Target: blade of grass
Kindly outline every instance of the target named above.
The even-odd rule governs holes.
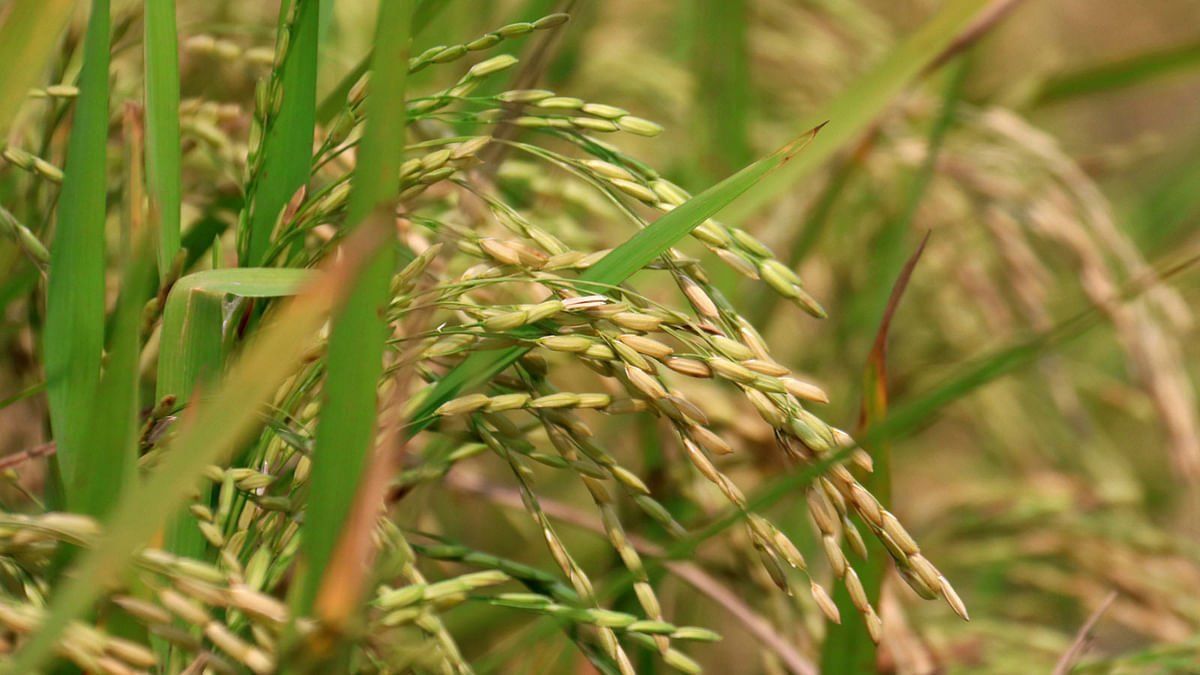
[[[888,394],[887,389],[887,345],[889,329],[895,312],[928,240],[928,233],[905,265],[893,286],[863,372],[862,408],[856,432],[861,435],[869,428],[883,423],[887,417]],[[852,618],[838,623],[827,622],[827,633],[822,648],[822,672],[867,674],[876,672],[876,648],[863,621]],[[883,507],[890,508],[892,487],[891,472],[891,446],[886,438],[877,443],[861,444],[873,459],[873,472],[859,476],[859,480],[868,491],[877,497]],[[864,589],[872,606],[878,606],[881,588],[889,558],[882,544],[875,537],[866,542],[868,553],[867,559],[855,565]],[[842,617],[860,617],[856,607],[844,585],[835,587],[834,599]]]
[[[581,275],[577,283],[580,288],[596,293],[606,293],[652,261],[705,220],[711,217],[766,176],[789,162],[817,136],[821,127],[817,126],[794,139],[774,152],[746,167],[664,215],[613,250]],[[415,434],[429,425],[438,406],[454,397],[460,390],[480,384],[495,376],[517,360],[527,351],[528,347],[514,347],[506,350],[474,352],[438,382],[413,416],[409,434]]]
[[[955,38],[937,57],[926,66],[925,73],[929,73],[939,69],[944,65],[972,47],[983,37],[993,30],[1020,6],[1024,4],[1027,0],[994,0],[978,16],[970,25],[959,34]]]
[[[582,287],[592,286],[598,293],[624,282],[636,272],[659,256],[702,222],[776,172],[782,171],[799,157],[807,155],[807,148],[823,135],[824,123],[812,127],[769,155],[748,166],[666,214],[616,248],[581,275],[579,281]]]
[[[145,290],[151,282],[150,250],[143,241],[138,243],[127,265],[113,323],[112,336],[109,342],[107,363],[94,400],[89,409],[88,451],[78,457],[73,483],[68,483],[65,492],[69,509],[102,519],[110,513],[123,493],[133,482],[137,456],[137,389],[140,322]]]
[[[826,161],[837,151],[867,128],[899,93],[923,71],[926,65],[934,60],[979,13],[989,0],[953,0],[944,4],[937,14],[895,48],[874,69],[858,79],[845,91],[815,114],[811,120],[829,120],[829,128],[817,137],[806,153],[750,190],[745,197],[724,212],[722,217],[734,222],[743,220],[789,189]],[[814,125],[808,121],[802,128]]]
[[[716,2],[694,2],[696,38],[693,42],[693,67],[698,85],[696,110],[700,111],[699,123],[702,128],[699,161],[706,182],[728,174],[737,167],[743,166],[753,158],[748,137],[748,117],[752,108],[751,79],[746,44],[747,0],[727,0]]]
[[[79,455],[73,483],[67,483],[64,494],[69,509],[101,519],[109,513],[118,500],[122,490],[134,479],[137,454],[135,441],[137,427],[139,334],[142,305],[151,282],[150,242],[141,211],[144,196],[142,164],[144,137],[141,109],[137,104],[127,101],[123,111],[123,126],[129,171],[126,198],[129,207],[122,217],[122,240],[128,243],[122,250],[123,281],[113,318],[106,363],[93,405],[89,409],[88,451]]]
[[[44,391],[45,387],[45,382],[35,384],[9,396],[0,400],[0,410]]]
[[[181,244],[180,224],[181,192],[181,154],[179,120],[179,73],[175,5],[174,0],[146,0],[144,4],[145,38],[146,136],[147,140],[146,157],[148,190],[151,206],[159,225],[157,255],[159,278],[166,278]]]
[[[82,454],[87,451],[88,412],[95,400],[99,379],[104,336],[105,304],[105,277],[106,153],[108,122],[109,8],[108,0],[94,0],[86,34],[75,117],[71,131],[58,212],[57,228],[51,251],[43,347],[51,421],[64,485],[75,485]]]
[[[32,672],[47,661],[68,622],[85,613],[106,590],[102,581],[118,576],[134,555],[187,499],[208,465],[225,460],[261,423],[259,410],[318,341],[318,332],[331,310],[343,301],[365,262],[388,237],[392,227],[390,219],[373,219],[353,233],[341,249],[341,255],[259,330],[211,397],[201,402],[161,463],[146,480],[127,488],[105,525],[105,534],[77,563],[54,590],[45,620],[0,672],[19,674]]]
[[[326,578],[326,569],[349,514],[368,457],[373,446],[377,407],[376,392],[381,373],[386,331],[382,309],[388,303],[390,279],[395,267],[394,246],[386,245],[376,253],[333,324],[329,341],[323,412],[317,423],[309,499],[302,540],[306,566],[295,601],[299,615],[311,611]],[[412,0],[397,0],[381,4],[377,19],[371,90],[367,103],[366,123],[348,207],[347,224],[352,226],[374,211],[376,219],[390,220],[398,189],[406,125],[405,96],[413,5]],[[339,604],[357,606],[356,598],[342,598]],[[343,595],[357,594],[351,583]]]
[[[1089,96],[1132,87],[1163,77],[1200,67],[1200,41],[1174,47],[1142,53],[1113,62],[1058,75],[1049,79],[1040,89],[1034,101],[1033,105],[1047,105],[1085,96]]]
[[[92,447],[81,457],[76,484],[67,486],[65,495],[73,510],[81,511],[101,520],[112,512],[124,491],[137,482],[140,338],[143,308],[148,295],[153,294],[155,230],[146,224],[144,158],[145,136],[144,109],[140,104],[126,99],[123,108],[123,128],[128,172],[122,217],[120,259],[123,270],[121,289],[111,323],[107,359],[91,414],[89,441]],[[112,635],[142,642],[147,640],[146,628],[124,613],[108,614],[99,617]],[[126,575],[131,592],[145,595],[145,589],[139,579]],[[77,552],[66,548],[67,556],[60,558],[61,563],[73,559]],[[151,209],[148,220],[154,221],[156,214]]]
[[[268,107],[278,112],[259,111],[260,115],[266,114],[267,122],[257,175],[251,179],[247,198],[248,220],[239,251],[239,266],[254,267],[262,264],[279,215],[296,191],[306,184],[310,174],[315,123],[317,56],[319,31],[319,0],[294,0],[281,6],[280,40],[287,40],[277,81],[282,85],[278,90],[267,95]],[[274,96],[282,96],[282,101],[276,101]]]
[[[75,6],[74,0],[13,0],[6,9],[0,29],[0,63],[10,64],[0,85],[0,139],[7,139],[10,126],[29,91],[41,78]]]

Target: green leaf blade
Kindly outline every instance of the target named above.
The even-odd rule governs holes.
[[[106,147],[108,126],[109,12],[108,0],[94,0],[86,34],[75,121],[70,136],[55,239],[52,245],[47,295],[47,311],[43,344],[52,428],[59,449],[57,454],[66,486],[74,484],[81,454],[87,451],[86,432],[99,381],[104,338],[105,292]]]
[[[291,26],[287,49],[281,68],[278,112],[270,116],[261,153],[262,162],[247,199],[248,216],[239,265],[245,267],[260,266],[264,261],[277,220],[290,199],[308,181],[312,163],[312,146],[315,127],[317,63],[319,32],[319,0],[295,0],[295,16]],[[288,12],[291,3],[285,3],[281,11]]]
[[[295,603],[299,612],[308,613],[316,600],[328,564],[350,512],[373,442],[376,423],[376,390],[381,374],[386,331],[382,316],[389,297],[389,286],[396,260],[391,242],[375,255],[334,322],[328,346],[328,362],[322,414],[317,424],[309,500],[302,540],[306,568]],[[348,206],[347,225],[355,225],[374,212],[371,219],[389,223],[399,185],[399,170],[404,148],[406,120],[405,96],[413,10],[412,0],[399,0],[380,5],[371,78],[371,95],[366,99],[367,119]]]
[[[152,211],[159,227],[157,254],[159,277],[164,278],[168,275],[181,244],[181,152],[179,117],[180,89],[175,4],[172,0],[146,0],[144,5],[145,19],[146,137],[146,176]]]
[[[149,286],[151,267],[148,255],[140,255],[140,251],[128,262],[114,318],[107,361],[89,421],[89,450],[78,457],[73,483],[68,484],[66,491],[72,510],[88,514],[99,519],[107,516],[119,501],[121,493],[133,483],[137,458],[136,437],[137,432],[139,333],[143,297],[140,292]]]

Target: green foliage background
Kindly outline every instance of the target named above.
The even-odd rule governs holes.
[[[0,9],[0,327],[0,666],[10,672],[366,672],[1193,673],[1200,622],[1196,482],[1200,477],[1196,333],[1200,33],[1187,0],[1126,3],[1090,0],[721,1],[453,0],[226,2],[7,0]]]

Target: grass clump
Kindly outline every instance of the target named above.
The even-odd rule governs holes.
[[[1114,325],[1131,360],[1149,360],[1168,331],[1107,301],[1140,266],[1096,209],[1077,227],[1063,202],[1087,203],[1091,184],[1030,128],[1002,111],[962,108],[963,60],[938,107],[917,96],[879,120],[891,101],[949,48],[985,2],[951,3],[831,105],[830,124],[791,130],[792,141],[691,194],[666,165],[635,158],[668,128],[564,82],[546,56],[579,17],[528,2],[519,21],[491,9],[468,22],[454,3],[384,1],[358,43],[351,19],[312,0],[284,1],[276,14],[158,2],[112,7],[100,0],[52,53],[44,34],[63,21],[52,3],[39,13],[17,0],[0,21],[40,29],[3,49],[49,63],[55,77],[40,83],[15,115],[8,84],[0,87],[0,122],[11,126],[0,181],[0,229],[13,270],[2,285],[6,305],[27,314],[20,327],[31,385],[0,404],[34,408],[52,435],[3,463],[16,490],[0,513],[0,666],[15,672],[73,668],[88,672],[566,672],[585,662],[598,673],[698,672],[742,630],[762,647],[763,672],[871,671],[906,640],[897,583],[938,607],[919,611],[931,626],[969,611],[948,577],[971,577],[963,542],[992,539],[1000,548],[1036,529],[1034,522],[985,531],[965,526],[958,538],[924,549],[897,515],[891,446],[943,405],[1050,352],[1058,338],[1037,284],[1048,274],[1028,252],[1035,233],[1077,257],[1086,302]],[[901,246],[923,200],[990,199],[987,221],[1027,318],[1047,339],[988,361],[909,408],[888,401],[887,329],[916,263]],[[879,276],[850,306],[844,344],[873,334],[860,423],[850,432],[828,421],[853,391],[822,387],[798,367],[789,330],[824,331],[829,284],[806,285],[797,269],[820,250],[822,223],[866,173],[917,165],[896,217],[878,237],[898,247],[877,257]],[[799,241],[748,224],[748,217],[863,134],[883,149],[842,165]],[[705,171],[743,163],[751,148],[750,91],[739,88],[734,118],[706,120]],[[1016,148],[1048,177],[1042,191],[1005,201],[989,191],[1001,170],[965,158],[997,147]],[[736,42],[757,36],[745,2],[696,15],[696,35],[721,35],[718,20],[737,19]],[[1182,381],[1152,369],[1138,374],[1163,411],[1180,401]],[[1179,467],[1193,461],[1187,417],[1174,417],[1168,430]],[[913,157],[906,147],[927,108],[938,109],[926,156]],[[712,59],[693,57],[703,82],[729,82]],[[1026,575],[1042,584],[1052,575],[1039,567]],[[1171,303],[1171,294],[1155,291],[1145,302]],[[913,295],[945,293],[914,282]]]

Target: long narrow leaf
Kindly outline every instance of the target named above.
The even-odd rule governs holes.
[[[376,421],[376,389],[382,370],[382,356],[386,335],[381,309],[387,304],[389,285],[394,266],[394,249],[389,244],[376,253],[335,322],[330,335],[323,412],[317,424],[309,503],[302,540],[307,566],[297,601],[300,612],[309,612],[316,598],[328,563],[347,518],[373,441]],[[348,222],[353,225],[373,210],[383,218],[390,216],[398,188],[405,129],[405,88],[413,7],[411,0],[397,0],[381,4],[377,21],[376,49],[372,69],[372,91],[367,100],[367,120],[348,207]]]
[[[86,430],[99,378],[104,336],[104,283],[106,172],[106,145],[108,124],[109,8],[108,0],[94,0],[86,36],[75,119],[70,136],[55,238],[52,244],[47,296],[47,312],[43,345],[52,428],[58,447],[58,457],[65,485],[73,485],[80,454],[86,451]]]
[[[317,55],[319,32],[319,0],[294,0],[294,4],[284,2],[281,12],[295,12],[291,22],[282,21],[281,35],[286,36],[279,90],[268,94],[266,103],[269,108],[278,107],[278,112],[269,114],[259,170],[251,184],[251,193],[247,198],[248,220],[239,264],[245,268],[261,265],[269,247],[271,235],[280,213],[296,191],[308,181],[311,169],[313,136],[315,124]],[[273,96],[283,96],[281,101],[275,101]]]
[[[174,0],[146,0],[144,6],[145,20],[145,66],[147,117],[146,126],[147,146],[146,150],[147,180],[151,205],[159,226],[157,260],[160,279],[166,276],[180,247],[181,191],[181,149],[178,111],[180,96],[178,49]]]
[[[651,262],[702,223],[776,171],[782,171],[797,158],[807,154],[807,148],[823,135],[824,122],[807,130],[769,155],[753,163],[669,212],[616,248],[580,276],[580,285],[598,284],[597,289],[622,283],[643,267]]]
[[[746,41],[748,8],[748,0],[723,0],[719,2],[695,2],[695,36],[691,42],[693,66],[696,77],[697,112],[701,142],[697,159],[705,176],[715,180],[753,159],[749,138],[749,117],[753,109],[752,82]]]
[[[128,265],[114,318],[112,336],[109,342],[107,363],[90,414],[87,452],[79,455],[73,483],[67,484],[68,505],[73,510],[101,518],[108,515],[118,502],[122,492],[132,484],[137,457],[136,439],[137,423],[137,388],[139,345],[139,327],[144,299],[141,292],[147,287],[151,268],[148,255],[134,255]]]
[[[1184,45],[1139,54],[1113,62],[1061,74],[1051,78],[1041,86],[1034,101],[1034,105],[1047,105],[1079,97],[1099,94],[1135,86],[1175,73],[1187,72],[1200,66],[1200,42],[1192,42]]]
[[[113,317],[107,360],[94,403],[89,412],[88,451],[78,457],[74,483],[67,484],[65,492],[70,509],[99,518],[106,516],[116,504],[121,493],[133,481],[137,456],[135,440],[137,426],[139,331],[142,307],[151,278],[150,238],[144,225],[142,210],[144,177],[141,161],[144,143],[141,107],[127,102],[124,111],[124,132],[128,158],[127,202],[131,205],[123,219],[123,238],[129,241],[129,249],[122,250],[123,274],[121,290]]]

